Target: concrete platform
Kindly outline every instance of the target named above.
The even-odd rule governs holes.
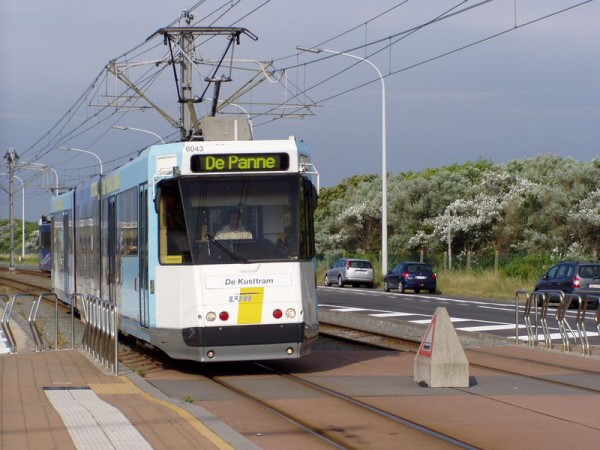
[[[79,350],[63,350],[50,352],[7,354],[0,356],[0,446],[3,450],[34,449],[110,448],[131,450],[136,448],[130,440],[120,441],[116,428],[123,427],[117,423],[107,424],[108,428],[98,430],[100,420],[90,423],[80,421],[70,433],[95,435],[91,440],[95,445],[77,447],[59,412],[46,394],[47,389],[73,389],[90,388],[101,402],[111,406],[122,413],[147,442],[148,446],[137,446],[137,448],[172,449],[206,449],[257,448],[238,433],[198,406],[171,399],[141,380],[136,374],[116,377],[107,374]],[[110,438],[111,446],[104,445],[107,434]]]
[[[322,441],[309,445],[299,431],[282,418],[280,423],[262,409],[207,381],[200,375],[165,371],[149,374],[143,379],[134,373],[115,377],[106,373],[78,349],[0,355],[0,448],[4,450],[21,449],[123,448],[188,449],[285,449],[328,448]],[[348,396],[368,403],[481,448],[595,448],[600,440],[599,393],[577,389],[597,389],[600,385],[600,359],[524,346],[501,345],[466,351],[470,366],[470,382],[467,388],[424,388],[413,382],[413,354],[388,351],[343,351],[317,350],[304,359],[278,362],[283,370],[343,392]],[[270,389],[268,397],[291,411],[301,411],[317,425],[323,425],[321,412],[326,412],[318,397],[297,393],[297,387],[288,389]],[[368,429],[362,421],[354,425],[366,438],[364,448],[420,448],[409,436],[383,435],[376,429]],[[330,414],[332,430],[352,425],[352,421],[340,414]],[[252,374],[241,374],[236,381],[242,385],[265,389]],[[65,410],[55,404],[48,391],[67,391]],[[486,369],[483,365],[514,370],[524,375],[513,375]],[[184,401],[192,391],[196,404]],[[573,387],[549,383],[570,382]],[[539,377],[546,381],[531,379],[528,375]]]

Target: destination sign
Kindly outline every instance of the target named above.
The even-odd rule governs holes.
[[[285,153],[257,153],[255,154],[238,154],[216,155],[203,155],[195,154],[191,156],[190,165],[192,172],[197,173],[249,172],[250,171],[254,172],[271,171],[286,171],[289,167],[289,155]]]

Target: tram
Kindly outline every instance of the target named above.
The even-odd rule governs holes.
[[[48,217],[42,216],[39,222],[38,233],[39,264],[40,271],[50,273],[52,268],[51,247],[51,223]]]
[[[298,358],[308,353],[318,333],[314,229],[313,215],[317,200],[317,173],[310,161],[309,148],[301,141],[291,137],[285,140],[209,141],[181,142],[151,146],[130,162],[106,176],[96,176],[70,191],[54,196],[51,201],[52,235],[52,286],[59,298],[68,303],[82,295],[102,298],[116,303],[119,314],[119,330],[160,349],[173,358],[209,362]]]

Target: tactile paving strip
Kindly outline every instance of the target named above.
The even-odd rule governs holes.
[[[100,399],[93,390],[88,387],[75,388],[71,387],[62,388],[50,387],[45,387],[44,390],[51,403],[61,416],[75,444],[78,449],[124,449],[128,450],[139,449],[152,449],[149,443],[122,413],[116,408]]]

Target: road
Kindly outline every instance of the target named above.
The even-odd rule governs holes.
[[[389,317],[414,323],[429,324],[437,307],[445,307],[453,323],[456,330],[487,333],[513,339],[515,335],[515,304],[511,301],[477,300],[445,297],[441,295],[386,293],[380,290],[360,288],[319,287],[318,292],[320,308],[325,308],[370,315],[374,317]],[[588,312],[586,323],[587,334],[591,345],[598,345],[600,341],[593,312]],[[557,343],[561,342],[559,330],[554,317],[555,309],[548,312],[550,329],[553,341]],[[527,335],[522,316],[523,308],[521,303],[519,313],[520,320],[519,331],[519,340],[527,340]],[[567,320],[575,330],[575,320],[576,310],[567,312]],[[544,341],[540,329],[539,341]]]

